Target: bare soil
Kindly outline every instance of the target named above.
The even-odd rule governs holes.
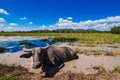
[[[104,56],[100,55],[96,56],[92,55],[88,56],[81,54],[82,55],[78,54],[79,55],[79,59],[78,60],[74,60],[69,62],[66,62],[64,67],[53,77],[51,78],[47,78],[45,77],[45,73],[41,73],[41,68],[37,69],[32,69],[32,63],[33,65],[32,58],[32,57],[28,59],[20,58],[18,57],[23,53],[21,50],[20,52],[14,53],[8,53],[0,54],[0,64],[6,64],[9,65],[13,64],[15,65],[11,67],[12,66],[7,67],[3,66],[0,65],[1,72],[0,70],[0,80],[7,80],[6,78],[1,77],[1,75],[3,76],[7,74],[15,73],[15,75],[13,75],[13,78],[9,79],[8,80],[120,80],[120,74],[116,72],[113,72],[115,66],[120,65],[120,56]],[[100,66],[104,68],[105,70],[105,72],[100,72],[98,71],[100,70],[92,68],[95,66]],[[17,67],[13,67],[15,66],[19,66]],[[22,68],[23,66],[25,68]],[[22,67],[20,67],[21,65]]]
[[[4,65],[0,64],[0,70],[1,68],[0,75],[0,80],[120,80],[120,74],[116,72],[109,72],[111,73],[104,72],[100,73],[102,72],[99,72],[95,74],[89,74],[77,73],[73,73],[69,71],[65,73],[58,75],[55,76],[51,78],[47,78],[43,75],[45,74],[35,73],[31,73],[26,69],[20,66],[10,65],[12,66]]]
[[[92,74],[96,73],[96,70],[93,69],[94,66],[101,66],[105,68],[105,69],[109,71],[114,69],[115,66],[120,65],[120,56],[101,56],[103,55],[93,56],[95,55],[88,56],[81,54],[82,55],[78,54],[79,55],[79,59],[70,61],[71,62],[66,62],[64,67],[59,71],[59,74],[61,74],[61,73],[70,71],[74,73],[79,73]],[[23,53],[21,50],[20,52],[14,53],[12,53],[0,54],[0,63],[6,64],[10,65],[8,64],[12,64],[19,65],[26,68],[31,72],[35,73],[39,73],[41,72],[41,68],[37,69],[32,69],[32,63],[33,65],[32,57],[28,59],[23,58],[19,58],[19,56]]]

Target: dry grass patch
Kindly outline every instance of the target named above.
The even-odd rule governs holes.
[[[120,55],[120,50],[116,50],[118,51],[113,51],[113,54],[118,55]]]
[[[74,51],[79,54],[92,55],[101,55],[112,56],[116,56],[120,55],[120,50],[114,51],[109,51],[97,50],[88,50],[90,49],[86,50],[80,50],[79,48],[75,48]]]
[[[114,45],[109,45],[106,47],[115,48],[120,48],[118,46]]]
[[[97,50],[81,50],[77,48],[73,50],[75,51],[75,52],[79,54],[92,55],[103,55],[101,54],[105,51]]]

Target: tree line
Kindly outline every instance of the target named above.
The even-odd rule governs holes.
[[[16,32],[23,33],[25,32],[28,33],[26,32],[31,33],[37,32],[40,33],[38,32],[43,33],[111,33],[120,34],[120,26],[116,26],[114,27],[109,31],[100,31],[93,29],[74,29],[76,30],[72,29],[63,29],[49,30],[39,30],[25,31],[14,31],[16,34]],[[0,31],[3,32],[5,31]]]

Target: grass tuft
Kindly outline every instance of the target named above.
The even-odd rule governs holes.
[[[120,65],[118,65],[114,68],[114,72],[115,71],[119,73],[120,73]]]
[[[26,74],[24,73],[28,72],[28,70],[20,66],[15,66],[14,64],[10,65],[4,64],[0,64],[0,70],[1,68],[0,73],[0,80],[18,80],[16,78],[22,74]]]
[[[101,66],[94,66],[93,69],[98,70],[98,73],[106,73],[107,72],[103,66],[104,65],[99,65]]]

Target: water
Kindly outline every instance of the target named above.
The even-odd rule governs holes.
[[[42,41],[38,38],[30,37],[0,37],[0,47],[5,47],[6,48],[6,52],[15,52],[20,51],[24,48],[23,47],[21,44],[20,46],[21,42],[26,41],[32,44],[35,44],[31,46],[28,46],[28,48],[41,47],[43,47],[47,45],[47,43]]]

